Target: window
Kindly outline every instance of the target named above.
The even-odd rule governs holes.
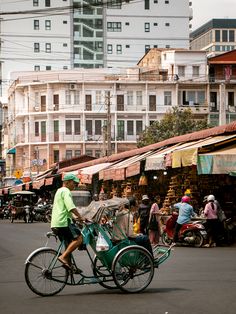
[[[234,106],[234,92],[228,92],[228,106]]]
[[[66,90],[65,93],[65,103],[66,105],[70,105],[71,103],[71,92],[68,90]]]
[[[47,53],[51,53],[51,43],[45,43],[45,52]]]
[[[65,121],[66,123],[65,127],[66,129],[65,131],[66,135],[72,135],[72,120],[67,120]]]
[[[39,136],[39,122],[35,122],[35,136]]]
[[[156,95],[149,95],[149,111],[156,111]]]
[[[228,42],[228,31],[227,30],[223,30],[222,33],[222,41],[224,42]]]
[[[124,95],[117,95],[117,111],[124,111]]]
[[[34,67],[34,71],[40,71],[40,66],[39,65],[35,65]]]
[[[80,135],[81,134],[80,125],[80,120],[74,120],[74,134],[76,135]]]
[[[91,153],[93,153],[92,150],[86,150],[85,153],[85,155],[90,156],[94,155]]]
[[[235,31],[233,30],[229,30],[229,42],[235,42]]]
[[[69,45],[67,43],[63,43],[63,47],[67,47]]]
[[[41,121],[41,141],[44,142],[46,141],[46,121]]]
[[[150,8],[150,0],[145,0],[145,10],[149,10]]]
[[[92,110],[92,95],[85,95],[85,110],[90,111]]]
[[[129,120],[128,122],[127,120],[127,135],[134,135],[134,121],[133,120]]]
[[[117,120],[117,140],[124,140],[124,133],[125,135],[124,130],[124,121],[122,120]]]
[[[142,98],[142,91],[137,91],[136,94],[136,102],[137,106],[142,106],[143,103]]]
[[[145,32],[150,32],[150,23],[145,23]]]
[[[102,91],[96,91],[96,105],[101,105],[102,103],[103,98],[102,95]]]
[[[63,24],[67,24],[67,20],[65,20],[64,19]]]
[[[43,95],[40,97],[41,101],[41,111],[44,111],[42,112],[46,111],[46,95]]]
[[[131,24],[128,22],[126,22],[125,25],[129,26]]]
[[[107,22],[107,31],[114,32],[121,32],[121,22]]]
[[[45,7],[50,7],[51,5],[50,0],[45,0]]]
[[[92,120],[86,120],[86,127],[87,135],[92,135]]]
[[[54,141],[59,141],[59,120],[55,120],[53,121],[54,123]]]
[[[165,26],[169,27],[170,25],[170,23],[165,23]]]
[[[153,45],[153,48],[158,48],[158,45]]]
[[[45,20],[45,30],[51,30],[51,20]]]
[[[164,105],[167,106],[171,106],[172,102],[171,95],[171,91],[165,91],[164,94]]]
[[[102,124],[101,120],[95,120],[95,135],[102,135]]]
[[[145,45],[145,53],[147,53],[150,49],[150,45]]]
[[[142,120],[138,120],[137,122],[136,120],[136,135],[140,135],[142,133],[143,129],[143,124]]]
[[[154,26],[158,26],[158,23],[153,23]]]
[[[169,0],[165,0],[165,4],[169,4]]]
[[[185,75],[185,66],[178,66],[178,75],[184,77]]]
[[[130,45],[126,45],[126,48],[130,48]]]
[[[74,154],[76,158],[77,157],[81,156],[81,150],[75,150]]]
[[[220,42],[221,40],[221,35],[220,30],[215,30],[215,40],[216,42]]]
[[[46,66],[46,71],[47,71],[51,70],[51,66]]]
[[[34,43],[34,52],[40,52],[40,44],[38,43]]]
[[[54,94],[53,97],[53,109],[56,111],[60,110],[59,109],[59,94]]]
[[[100,158],[101,156],[100,150],[95,150],[95,156],[96,158]]]
[[[127,105],[128,105],[132,106],[133,104],[133,91],[128,91],[127,94]]]
[[[71,159],[72,159],[72,150],[66,150],[66,157],[65,155],[66,160]]]
[[[122,54],[122,45],[116,45],[116,50],[117,54]]]
[[[39,4],[39,0],[33,0],[33,6],[38,6]]]
[[[112,44],[108,44],[107,47],[107,52],[108,54],[112,54],[113,52],[113,45]]]
[[[34,30],[39,30],[39,20],[34,20]]]
[[[199,77],[199,66],[194,66],[192,67],[193,71],[193,77]]]
[[[107,3],[107,8],[114,9],[121,9],[122,1],[123,0],[108,0]]]
[[[60,162],[59,161],[59,150],[55,150],[53,151],[53,155],[54,163]]]

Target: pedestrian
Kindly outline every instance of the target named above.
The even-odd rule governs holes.
[[[138,213],[138,218],[140,218],[140,233],[147,235],[148,233],[148,226],[150,210],[150,201],[148,196],[147,195],[143,195],[142,197],[142,201],[140,205],[139,204]]]
[[[148,227],[149,237],[150,241],[152,245],[156,245],[160,242],[159,241],[161,234],[161,223],[160,219],[161,213],[158,205],[159,197],[160,196],[155,196],[154,199],[154,201],[151,207],[150,211]]]
[[[175,204],[174,206],[179,212],[175,228],[173,240],[173,244],[175,244],[178,240],[178,234],[183,224],[188,223],[191,219],[192,217],[196,215],[194,211],[192,206],[189,203],[191,200],[189,196],[184,195],[179,203]]]
[[[217,238],[217,230],[219,225],[218,221],[217,212],[217,205],[215,201],[215,196],[213,195],[208,195],[207,199],[207,203],[205,206],[204,210],[204,214],[207,220],[206,222],[206,226],[208,235],[208,243],[203,246],[205,247],[214,247],[216,246]]]
[[[79,222],[83,222],[82,218],[77,210],[75,205],[73,201],[71,191],[79,184],[79,179],[75,175],[71,173],[67,173],[63,179],[63,186],[57,190],[55,195],[53,204],[51,222],[51,226],[52,230],[56,233],[61,241],[64,240],[66,244],[65,251],[57,258],[66,268],[71,268],[70,261],[70,257],[71,253],[83,243],[83,239],[80,231],[78,227],[73,223],[72,218],[75,217]]]

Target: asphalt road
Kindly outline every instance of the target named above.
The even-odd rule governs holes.
[[[154,278],[150,286],[143,292],[139,294],[125,294],[117,290],[107,290],[98,285],[91,285],[71,287],[67,286],[60,294],[52,297],[40,297],[32,293],[27,286],[24,279],[24,261],[31,251],[44,245],[45,241],[44,235],[49,229],[49,224],[39,223],[27,224],[17,221],[12,224],[8,221],[0,220],[0,312],[6,314],[36,313],[65,314],[76,313],[85,314],[119,314],[201,314],[236,314],[236,246],[213,248],[188,248],[176,247],[172,253],[171,257],[156,270]],[[89,264],[83,252],[79,252],[80,267],[89,272]],[[54,240],[49,244],[54,246]]]

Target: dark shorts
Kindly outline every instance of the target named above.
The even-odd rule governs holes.
[[[61,241],[65,241],[66,245],[66,246],[71,242],[76,239],[81,235],[81,233],[78,227],[74,224],[69,224],[68,227],[62,227],[52,228],[52,230],[56,233],[60,240]]]

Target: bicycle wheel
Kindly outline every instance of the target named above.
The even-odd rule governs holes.
[[[112,281],[108,281],[102,282],[104,281],[97,282],[103,287],[109,289],[117,289],[117,285],[114,282],[112,274],[110,270],[105,266],[102,263],[96,255],[94,259],[93,270],[93,274],[97,277],[111,280]]]
[[[51,296],[56,294],[60,292],[66,285],[69,273],[56,258],[57,253],[54,249],[46,248],[39,251],[36,251],[29,259],[26,264],[25,271],[25,279],[28,286],[32,291],[38,295],[43,296]]]
[[[131,293],[135,293],[139,292],[143,290],[151,283],[154,273],[154,269],[153,258],[149,252],[146,249],[139,246],[130,246],[123,249],[116,255],[112,265],[113,275],[114,281],[119,289],[125,292]]]

